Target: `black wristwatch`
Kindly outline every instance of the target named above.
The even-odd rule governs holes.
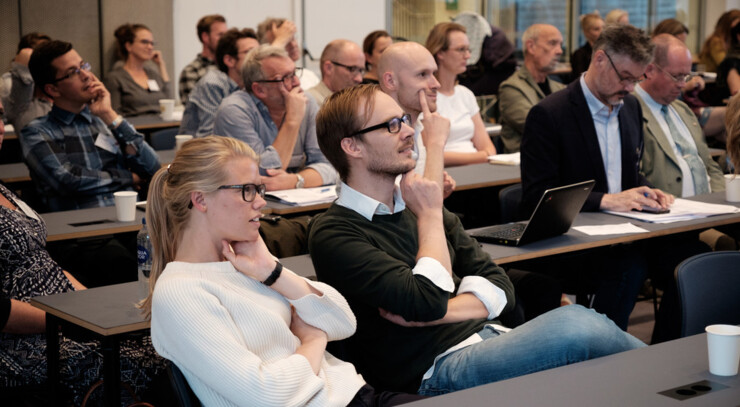
[[[283,269],[283,265],[278,261],[276,261],[276,265],[274,269],[268,278],[262,282],[263,284],[267,286],[271,286],[280,276]]]

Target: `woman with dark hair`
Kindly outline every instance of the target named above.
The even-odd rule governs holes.
[[[733,21],[730,32],[729,43],[729,47],[726,55],[724,59],[717,68],[717,85],[718,97],[723,100],[728,97],[737,94],[740,89],[740,16]]]
[[[115,34],[117,40],[119,57],[123,60],[123,64],[116,67],[105,77],[105,84],[111,95],[112,107],[120,114],[128,117],[143,114],[160,112],[159,100],[170,98],[171,94],[169,86],[170,82],[164,59],[160,51],[154,49],[155,44],[152,33],[147,27],[141,24],[124,24],[116,29]],[[151,66],[147,61],[153,61],[156,65],[157,69]]]
[[[727,149],[728,155],[734,167],[734,173],[740,173],[740,94],[737,94],[731,98],[727,106],[725,117],[725,122],[727,138]]]
[[[713,32],[705,41],[701,48],[699,56],[700,63],[704,65],[704,69],[709,72],[716,72],[719,64],[723,61],[728,50],[730,39],[730,32],[733,21],[740,17],[740,9],[732,9],[722,14],[718,20]]]
[[[652,37],[662,34],[668,34],[672,35],[680,40],[685,43],[689,34],[689,30],[687,26],[678,20],[673,18],[668,18],[670,19],[665,19],[658,23],[653,30]]]
[[[46,366],[45,313],[29,304],[29,300],[34,297],[85,289],[71,274],[61,268],[51,257],[46,249],[46,227],[42,218],[24,202],[0,183],[0,282],[0,399],[4,405],[46,404],[53,400],[43,400],[43,387],[46,380]],[[59,347],[61,381],[75,405],[79,405],[86,390],[102,376],[102,361],[97,342],[89,341],[81,342],[63,337]],[[121,346],[121,369],[123,381],[132,384],[137,394],[141,395],[156,373],[164,369],[164,360],[157,355],[151,345],[150,338],[146,337],[135,341],[124,341]],[[2,123],[3,107],[0,103],[0,146],[4,135],[4,128]]]
[[[393,43],[391,36],[385,30],[376,30],[366,36],[363,42],[363,49],[366,60],[365,66],[366,68],[366,72],[362,83],[366,84],[370,83],[377,84],[379,79],[378,76],[377,67],[380,56],[387,47]]]

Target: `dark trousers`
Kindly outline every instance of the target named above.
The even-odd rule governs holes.
[[[348,405],[348,407],[373,407],[396,406],[427,398],[428,397],[415,394],[392,392],[378,392],[371,386],[367,384],[357,392],[355,396]]]

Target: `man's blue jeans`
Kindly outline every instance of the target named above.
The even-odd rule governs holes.
[[[433,396],[510,378],[620,352],[645,346],[641,341],[623,331],[604,315],[577,305],[558,308],[542,315],[506,333],[500,333],[491,326],[484,327],[479,333],[483,341],[451,353],[439,360],[431,377],[421,383],[419,394]]]

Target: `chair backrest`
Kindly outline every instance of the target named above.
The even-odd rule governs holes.
[[[176,399],[177,403],[179,407],[200,407],[201,403],[189,385],[183,374],[180,370],[174,363],[170,362],[167,371]]]
[[[175,148],[175,137],[180,129],[175,127],[156,131],[150,134],[149,139],[151,147],[155,150],[171,150]]]
[[[740,251],[722,251],[700,254],[689,258],[676,267],[676,279],[682,311],[682,326],[681,333],[682,337],[688,336],[704,332],[705,327],[712,324],[740,324]]]
[[[502,189],[499,193],[501,223],[507,223],[519,220],[519,207],[522,197],[522,183],[512,185]]]

